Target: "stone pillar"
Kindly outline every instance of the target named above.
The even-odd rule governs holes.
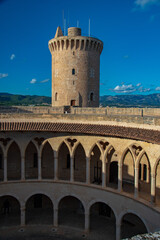
[[[106,187],[106,163],[104,157],[102,160],[102,187]]]
[[[122,190],[122,164],[118,164],[118,191],[121,192]]]
[[[139,185],[138,187],[139,183],[139,168],[135,168],[135,172],[134,185],[134,197],[137,198],[138,198]]]
[[[23,155],[21,158],[21,179],[22,181],[25,180],[25,158]]]
[[[25,206],[22,206],[21,209],[21,226],[25,226]]]
[[[56,154],[54,154],[55,158],[54,156],[54,180],[58,180],[58,158]]]
[[[88,212],[86,213],[85,214],[85,232],[89,232],[90,222],[90,217]]]
[[[38,180],[41,180],[42,178],[42,174],[41,169],[42,171],[41,164],[41,157],[38,153]]]
[[[86,184],[90,184],[90,158],[88,157],[86,157]]]
[[[110,170],[109,165],[110,167],[110,163],[108,161],[106,164],[106,183],[107,187],[109,184]]]
[[[116,240],[121,240],[121,224],[120,223],[116,223]]]
[[[70,181],[73,182],[74,180],[74,159],[71,155],[70,160]]]
[[[6,183],[7,179],[7,156],[4,156],[4,180]]]
[[[155,174],[152,174],[151,177],[151,203],[154,204],[155,203],[156,193],[156,178]]]
[[[53,223],[54,227],[58,227],[58,210],[57,206],[54,210],[54,214],[53,212],[54,216],[54,225]]]

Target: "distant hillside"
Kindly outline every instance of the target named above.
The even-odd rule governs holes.
[[[160,94],[152,94],[148,95],[119,95],[113,96],[109,95],[101,96],[100,99],[100,104],[105,107],[107,106],[122,107],[160,107]],[[34,96],[28,95],[17,95],[5,93],[0,93],[0,106],[4,106],[21,105],[50,105],[51,103],[51,98],[49,97],[33,95]]]
[[[17,95],[5,93],[0,93],[0,105],[2,106],[21,105],[50,105],[51,103],[51,98],[49,97],[33,95],[34,96],[26,95]]]
[[[160,94],[158,93],[159,94],[141,95],[120,95],[112,96],[108,95],[102,96],[100,98],[100,104],[103,106],[107,106],[124,107],[160,107]]]

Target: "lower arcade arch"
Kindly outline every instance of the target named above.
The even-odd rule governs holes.
[[[137,214],[131,213],[126,213],[123,217],[121,223],[121,239],[130,238],[139,234],[142,234],[147,233],[147,229],[144,223],[141,219],[141,218],[136,215]]]
[[[29,225],[36,224],[45,224],[52,225],[53,223],[53,204],[50,198],[47,196],[43,194],[36,194],[34,195],[33,195],[27,200],[26,205],[26,224],[31,224]]]
[[[116,219],[115,215],[113,211],[106,203],[102,202],[95,202],[90,208],[90,228],[91,234],[100,233],[98,240],[99,239],[107,239],[114,240],[116,236]]]
[[[63,198],[62,198],[59,203],[58,212],[58,224],[60,225],[64,225],[77,228],[84,229],[85,215],[84,207],[82,203],[78,198],[71,196],[67,196]]]
[[[0,227],[7,226],[11,226],[20,225],[20,204],[18,200],[14,197],[7,195],[5,196],[0,197]]]

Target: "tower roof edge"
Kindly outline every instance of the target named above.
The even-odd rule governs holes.
[[[63,33],[60,26],[58,26],[56,31],[55,38],[63,36]]]

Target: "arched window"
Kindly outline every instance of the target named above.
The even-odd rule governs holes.
[[[93,92],[91,93],[90,94],[90,101],[93,101],[94,100],[94,96]]]
[[[72,75],[75,75],[75,69],[73,67],[72,71]]]
[[[55,101],[57,101],[58,93],[56,91],[55,96]]]

